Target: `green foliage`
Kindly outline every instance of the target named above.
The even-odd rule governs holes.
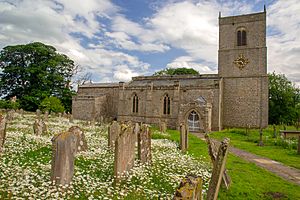
[[[172,75],[199,75],[199,72],[191,68],[168,68],[164,69],[160,71],[154,73],[153,75],[155,76]]]
[[[4,99],[0,100],[0,109],[12,109],[17,110],[20,106],[19,102],[15,102],[8,100],[2,100]]]
[[[43,111],[44,111],[48,110],[49,112],[62,113],[64,110],[64,106],[63,106],[61,101],[57,97],[53,97],[53,96],[51,97],[47,97],[40,103],[39,108]]]
[[[269,124],[282,124],[280,123],[288,124],[295,124],[296,121],[299,120],[300,114],[300,92],[299,88],[297,88],[286,78],[284,74],[275,74],[274,72],[271,74],[269,74]]]
[[[69,86],[70,80],[74,72],[75,66],[74,62],[65,55],[63,54],[57,53],[54,47],[38,42],[23,45],[7,46],[0,51],[0,91],[3,97],[6,99],[16,96],[19,101],[22,108],[26,110],[35,111],[43,99],[50,96],[55,96],[61,99],[66,108],[70,110],[70,96],[73,94]]]

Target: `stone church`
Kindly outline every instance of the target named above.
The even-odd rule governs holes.
[[[145,76],[133,77],[130,82],[86,84],[79,86],[77,95],[73,98],[72,107],[74,119],[93,120],[105,119],[110,120],[142,122],[152,124],[158,124],[163,120],[169,128],[177,128],[182,121],[189,125],[189,131],[198,131],[207,132],[232,127],[265,128],[268,124],[268,87],[266,33],[266,11],[263,12],[237,16],[223,17],[219,16],[219,40],[218,63],[218,74],[185,75],[171,76]]]

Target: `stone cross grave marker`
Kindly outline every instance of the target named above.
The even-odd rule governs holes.
[[[160,132],[161,132],[165,133],[167,129],[167,127],[166,122],[162,121],[160,121]]]
[[[125,172],[126,172],[133,168],[135,156],[135,141],[136,136],[133,129],[132,125],[130,123],[128,124],[122,124],[121,127],[121,132],[116,139],[115,144],[115,153],[114,166],[114,170],[115,182],[117,182],[121,179]]]
[[[218,153],[219,144],[218,144],[209,138],[208,134],[205,134],[205,138],[208,145],[208,151],[211,158],[211,162],[214,164],[215,160],[216,161]],[[222,182],[226,188],[227,189],[229,189],[231,183],[231,179],[227,172],[226,168],[224,171],[224,173],[222,178],[223,182]]]
[[[3,148],[6,137],[6,118],[0,114],[0,153],[1,153]]]
[[[222,179],[224,175],[225,167],[228,153],[229,149],[229,141],[231,141],[227,138],[225,138],[221,143],[219,147],[217,156],[215,162],[213,163],[213,167],[212,176],[210,181],[208,190],[207,195],[207,200],[217,200],[218,194]]]
[[[117,137],[121,132],[121,127],[117,121],[113,121],[111,125],[108,128],[108,146],[112,148],[114,147],[114,144]]]
[[[184,153],[188,148],[188,133],[187,126],[183,123],[181,123],[180,126],[180,148]]]
[[[88,147],[84,132],[83,132],[81,128],[77,126],[73,126],[71,127],[70,127],[68,131],[71,132],[76,135],[77,139],[76,147],[77,146],[76,152],[85,151],[87,151]]]
[[[42,135],[47,133],[48,131],[47,125],[45,123],[42,119],[36,119],[33,125],[34,134],[37,135]]]
[[[143,124],[142,126],[142,130],[138,132],[138,159],[143,163],[151,162],[151,133],[148,125],[147,124]]]

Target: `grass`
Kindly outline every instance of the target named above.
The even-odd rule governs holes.
[[[229,190],[222,188],[219,193],[219,199],[232,199],[236,200],[241,199],[300,199],[300,187],[285,180],[259,167],[254,164],[244,160],[231,154],[229,154],[227,161],[226,167],[230,176],[232,180],[232,184]],[[205,142],[193,135],[189,134],[189,145],[187,153],[192,155],[195,157],[205,157],[206,160],[209,161],[207,146]],[[168,130],[168,138],[175,141],[179,142],[179,132],[174,130]]]
[[[210,136],[220,140],[226,137],[230,138],[231,143],[234,147],[239,148],[244,150],[261,156],[266,157],[284,164],[295,168],[300,169],[300,156],[297,152],[297,139],[290,139],[284,140],[279,137],[278,133],[276,138],[273,137],[273,127],[269,126],[268,128],[263,131],[263,137],[264,147],[257,146],[259,139],[259,130],[250,130],[247,135],[245,129],[229,129],[218,132],[211,133]],[[293,127],[286,127],[289,129],[293,129]],[[277,127],[277,130],[284,129]]]

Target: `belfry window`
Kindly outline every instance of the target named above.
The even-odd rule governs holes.
[[[138,113],[138,104],[139,102],[137,94],[134,94],[133,98],[133,102],[132,111],[134,113]]]
[[[247,38],[246,31],[243,29],[241,29],[237,31],[237,46],[242,46],[247,45]]]
[[[164,97],[163,104],[163,114],[170,114],[170,98],[167,93]]]

